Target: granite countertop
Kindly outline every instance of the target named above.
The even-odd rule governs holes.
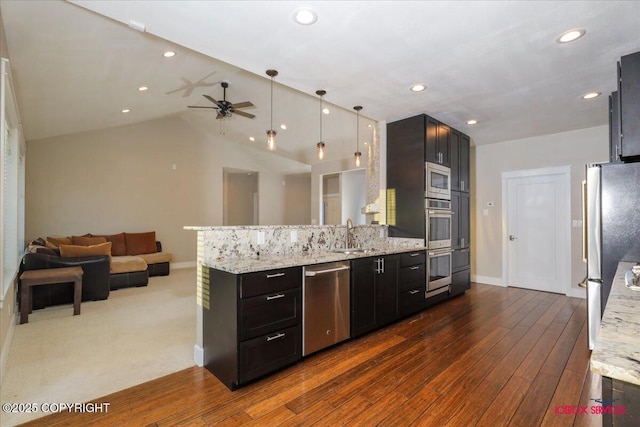
[[[233,258],[219,259],[212,262],[207,262],[202,265],[234,274],[240,274],[270,270],[290,267],[301,266],[348,260],[359,258],[370,257],[400,253],[425,250],[428,248],[421,246],[375,245],[375,250],[367,252],[358,252],[349,254],[330,252],[314,252],[299,254],[291,254],[288,256],[262,256],[239,258]]]
[[[636,263],[630,262],[620,262],[618,266],[599,331],[596,340],[594,349],[591,356],[591,370],[604,376],[634,384],[640,385],[640,292],[627,288],[625,284],[625,274]]]

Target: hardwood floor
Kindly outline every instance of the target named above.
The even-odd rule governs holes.
[[[80,425],[197,426],[218,425],[295,426],[299,425],[464,426],[571,426],[602,425],[600,416],[557,413],[557,407],[594,405],[592,399],[601,397],[599,376],[590,372],[586,335],[586,301],[537,291],[473,284],[467,293],[371,334],[314,355],[288,368],[234,392],[230,391],[204,368],[192,368],[95,400],[110,403],[108,413],[60,413],[36,420],[26,425]]]

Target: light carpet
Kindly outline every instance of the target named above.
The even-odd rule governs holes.
[[[151,277],[147,287],[122,289],[111,292],[107,300],[82,302],[80,316],[73,316],[72,304],[33,311],[28,323],[16,326],[0,391],[1,403],[56,403],[65,402],[82,403],[193,366],[193,350],[196,339],[196,268],[172,269],[170,276]],[[0,417],[0,426],[11,426],[46,415],[42,413],[2,413]]]

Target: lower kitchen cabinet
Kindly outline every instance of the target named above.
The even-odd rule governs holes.
[[[425,251],[417,251],[400,254],[400,268],[398,278],[398,317],[403,317],[425,308],[426,268],[426,255]]]
[[[602,409],[602,426],[608,427],[609,426],[636,427],[640,425],[640,405],[637,404],[640,400],[640,386],[609,377],[602,376],[602,406],[598,407]]]
[[[470,268],[465,270],[459,271],[452,274],[452,279],[450,296],[458,295],[463,293],[470,288]]]
[[[388,256],[360,258],[351,260],[351,338],[357,337],[397,319],[398,315],[398,277],[399,255],[386,255]]]
[[[209,268],[208,287],[208,301],[204,302],[203,321],[204,366],[231,390],[259,377],[295,362],[302,358],[302,267],[289,268],[237,275]],[[206,295],[205,288],[202,295]]]

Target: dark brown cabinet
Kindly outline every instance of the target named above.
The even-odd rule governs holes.
[[[425,115],[424,117],[426,122],[425,161],[440,164],[449,167],[451,166],[450,153],[450,142],[451,128],[447,125],[435,119]]]
[[[398,316],[401,317],[411,314],[425,308],[426,266],[426,255],[425,251],[417,251],[400,254],[400,267],[398,277]]]
[[[609,147],[610,151],[609,161],[613,163],[617,163],[621,162],[620,158],[621,150],[619,112],[618,110],[619,106],[618,92],[616,91],[609,96],[609,123],[610,133],[609,137],[610,143]]]
[[[210,268],[208,277],[209,305],[203,309],[203,328],[204,362],[206,368],[232,390],[254,379],[295,362],[302,357],[302,267],[297,267],[238,275]]]
[[[466,270],[459,271],[452,274],[452,281],[450,291],[451,296],[455,296],[463,293],[470,288],[470,269],[464,269]]]
[[[469,192],[470,162],[470,138],[466,135],[454,129],[451,129],[450,141],[451,173],[451,189],[454,191]]]
[[[452,230],[451,234],[452,240],[452,249],[456,250],[457,249],[469,248],[470,244],[470,198],[469,193],[467,193],[452,191],[451,196],[451,205],[452,217],[451,224]]]
[[[351,338],[357,337],[396,320],[398,316],[398,278],[399,258],[398,254],[379,257],[370,257],[351,260]]]
[[[422,115],[387,124],[387,221],[389,225],[389,236],[396,237],[424,238],[425,232],[425,135],[425,126],[426,116]],[[438,129],[433,129],[434,135]]]
[[[624,56],[620,60],[618,67],[618,81],[620,144],[621,149],[620,156],[623,161],[635,161],[640,160],[640,52]]]

